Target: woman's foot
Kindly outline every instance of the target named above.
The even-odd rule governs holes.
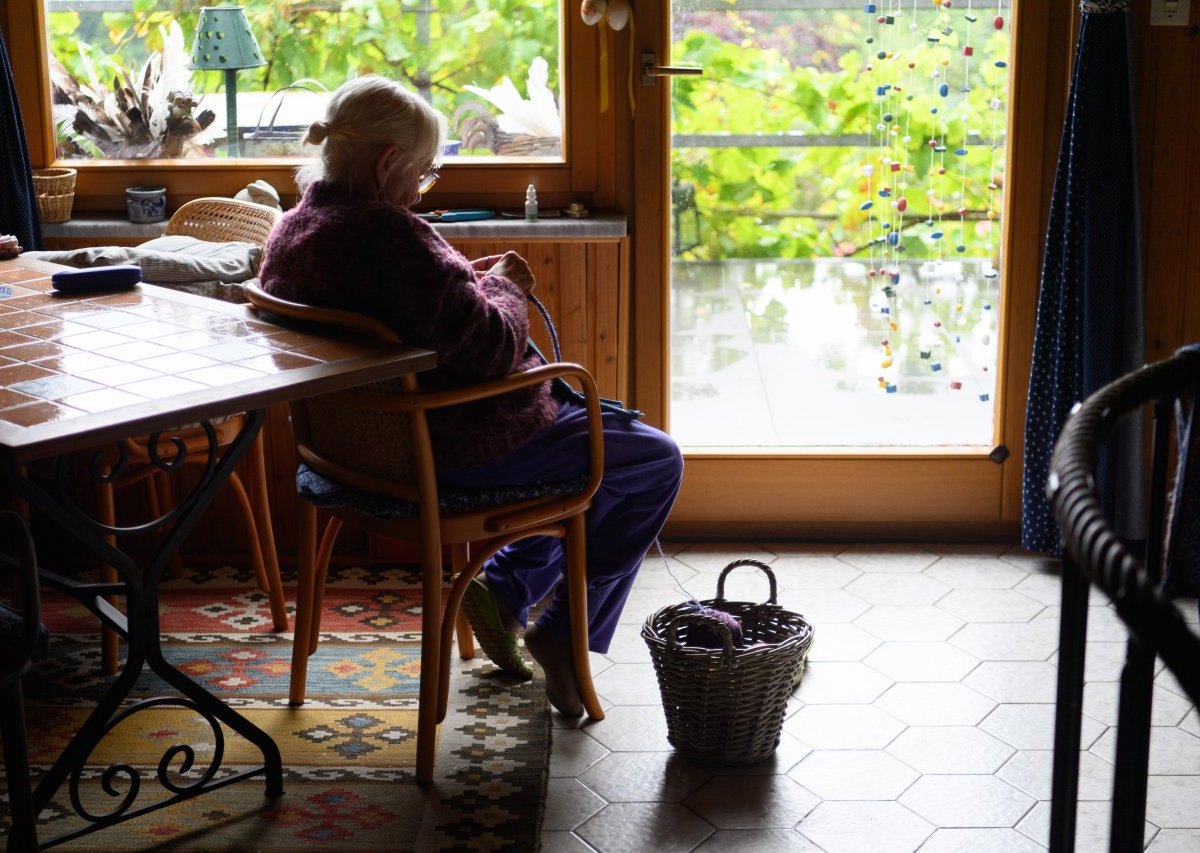
[[[483,651],[502,671],[516,678],[527,680],[532,678],[532,671],[521,655],[517,643],[517,623],[509,610],[489,589],[482,577],[475,577],[468,584],[461,606]]]
[[[554,708],[564,716],[574,718],[581,717],[584,711],[582,700],[575,679],[571,648],[566,642],[534,624],[527,629],[524,636],[526,648],[535,660],[544,670],[547,697]]]

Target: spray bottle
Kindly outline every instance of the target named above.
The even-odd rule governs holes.
[[[524,208],[525,212],[525,219],[528,221],[536,221],[538,218],[538,204],[535,186],[531,183],[527,188],[526,192]]]

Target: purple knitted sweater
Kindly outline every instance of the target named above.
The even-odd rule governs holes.
[[[330,183],[317,182],[308,189],[298,205],[280,220],[266,243],[260,273],[263,290],[284,299],[369,314],[390,326],[407,343],[437,351],[438,368],[417,375],[421,388],[431,391],[462,387],[536,367],[542,359],[527,349],[528,325],[527,300],[519,287],[504,277],[476,273],[465,258],[421,219],[400,206],[351,198]],[[559,405],[546,383],[505,395],[428,413],[437,464],[446,469],[476,466],[506,454],[555,421]]]

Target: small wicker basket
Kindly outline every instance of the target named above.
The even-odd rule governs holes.
[[[642,630],[656,671],[668,726],[668,740],[682,756],[699,763],[749,764],[769,757],[779,742],[786,703],[802,676],[814,630],[802,616],[777,606],[777,581],[769,568],[761,562],[747,559],[731,562],[718,576],[717,597],[697,604],[728,612],[741,620],[743,645],[735,649],[728,628],[717,619],[698,613],[695,601],[664,607],[647,618]],[[724,599],[724,580],[733,569],[750,565],[766,573],[770,585],[767,603],[732,602]],[[689,625],[704,625],[716,631],[723,643],[721,650],[685,645]]]
[[[60,223],[69,221],[72,210],[77,170],[69,168],[46,168],[33,170],[32,174],[40,220],[45,223]]]

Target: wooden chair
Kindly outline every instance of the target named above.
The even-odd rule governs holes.
[[[1178,402],[1186,412],[1200,388],[1200,345],[1193,345],[1166,359],[1118,378],[1089,396],[1067,420],[1055,446],[1047,491],[1064,543],[1058,679],[1049,847],[1053,853],[1074,852],[1089,588],[1092,583],[1106,594],[1129,631],[1125,661],[1121,671],[1109,847],[1111,853],[1144,849],[1152,702],[1157,658],[1161,659],[1194,704],[1200,702],[1200,636],[1181,614],[1175,598],[1195,598],[1200,591],[1200,545],[1195,508],[1200,485],[1200,414],[1194,414],[1182,432],[1172,410]],[[1101,451],[1123,419],[1143,417],[1153,411],[1146,540],[1140,547],[1119,537],[1104,508],[1096,478]],[[1172,466],[1170,450],[1174,444],[1176,459]]]
[[[308,658],[317,648],[324,583],[336,536],[344,523],[388,537],[419,542],[422,559],[422,650],[417,743],[417,782],[432,780],[436,727],[446,717],[452,632],[456,629],[462,658],[474,657],[472,635],[459,608],[467,586],[488,558],[509,543],[534,535],[564,538],[574,671],[586,713],[594,720],[604,716],[591,681],[588,643],[585,531],[584,518],[603,473],[603,440],[598,396],[593,378],[578,365],[554,364],[462,389],[424,394],[410,375],[299,402],[290,407],[302,476],[313,477],[342,494],[318,502],[330,518],[317,549],[317,506],[312,493],[305,495],[300,518],[297,607],[289,700],[294,706],[304,702]],[[586,474],[569,483],[549,485],[516,497],[510,493],[439,491],[426,414],[428,410],[486,398],[543,382],[557,376],[575,378],[586,396],[589,419],[589,465]],[[251,304],[285,321],[314,323],[398,343],[396,333],[375,319],[352,312],[308,306],[274,298],[252,284],[244,289]],[[451,564],[449,597],[443,610],[443,545],[450,546]]]
[[[0,554],[0,565],[14,567],[21,600],[20,609],[0,605],[0,734],[3,740],[4,762],[11,818],[7,850],[12,851],[36,851],[38,846],[26,738],[21,678],[28,669],[34,652],[49,639],[41,625],[39,586],[33,541],[23,518],[14,511],[0,511],[0,541],[5,544],[4,552]]]
[[[274,631],[287,631],[288,623],[269,506],[263,439],[261,432],[256,438],[243,464],[251,488],[249,492],[236,470],[230,479],[245,525],[258,587],[269,596]],[[187,236],[211,242],[248,242],[263,245],[282,212],[275,208],[230,198],[204,197],[184,203],[169,220],[163,234]],[[158,518],[165,507],[173,504],[169,477],[154,463],[148,435],[125,441],[126,458],[124,466],[112,482],[100,486],[98,497],[98,520],[111,525],[116,521],[114,489],[143,480],[147,484],[151,514]],[[185,463],[203,464],[207,461],[208,439],[202,428],[189,425],[162,437],[156,450],[174,460],[174,445],[186,450]],[[119,636],[107,626],[102,634],[102,668],[107,674],[117,671]],[[244,415],[237,415],[215,424],[218,448],[228,446],[243,428]],[[104,566],[101,578],[106,582],[116,582],[115,568]],[[172,556],[172,568],[178,570],[179,556]]]

